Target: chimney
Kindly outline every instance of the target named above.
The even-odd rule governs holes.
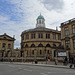
[[[15,35],[13,35],[13,38],[15,38]]]

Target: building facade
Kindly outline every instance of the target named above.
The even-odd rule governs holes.
[[[56,49],[61,46],[61,39],[60,41],[61,37],[61,32],[60,31],[47,28],[46,28],[45,24],[45,20],[43,16],[41,15],[40,14],[36,20],[37,21],[36,25],[36,28],[23,31],[21,35],[21,56],[26,58],[26,60],[36,60],[34,59],[41,60],[45,60],[46,58],[46,57],[50,56],[51,59],[54,59],[55,55],[56,55],[55,52]]]
[[[61,23],[61,38],[62,44],[64,47],[65,51],[69,52],[68,53],[68,57],[71,56],[75,56],[75,19],[70,19],[72,20],[69,20],[65,22]]]
[[[0,58],[12,56],[14,51],[14,43],[15,39],[9,36],[5,33],[2,35],[0,35]]]

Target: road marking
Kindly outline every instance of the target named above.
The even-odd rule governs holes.
[[[42,73],[39,74],[46,75],[48,74]]]
[[[32,72],[32,70],[26,69],[22,69],[26,71]]]

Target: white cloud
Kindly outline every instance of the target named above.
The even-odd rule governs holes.
[[[73,0],[61,0],[63,1],[61,9],[60,6],[60,0],[59,0],[59,5],[58,7],[60,8],[57,9],[56,9],[57,7],[55,9],[54,9],[54,7],[55,6],[53,6],[53,8],[51,6],[49,6],[49,2],[46,8],[44,4],[47,4],[48,1],[53,1],[51,0],[44,0],[45,1],[44,3],[42,2],[43,0],[16,0],[17,1],[13,0],[11,0],[9,1],[13,4],[16,4],[16,9],[14,9],[14,12],[16,12],[16,15],[20,17],[17,18],[20,18],[21,17],[20,21],[16,22],[18,21],[14,21],[10,20],[10,16],[8,15],[0,15],[0,34],[2,34],[6,32],[7,34],[11,36],[15,35],[16,39],[16,43],[15,44],[17,48],[18,44],[20,47],[20,41],[21,37],[20,39],[21,32],[27,29],[33,28],[36,27],[36,19],[39,15],[40,13],[41,11],[41,13],[44,17],[46,21],[46,27],[55,29],[57,27],[55,26],[60,26],[60,22],[61,23],[65,21],[75,17],[74,13],[75,14],[74,8],[75,10],[75,3],[74,5],[75,1]],[[48,7],[51,8],[54,10],[50,10],[49,11]],[[56,0],[56,1],[57,4],[58,1]],[[57,10],[60,9],[60,10],[61,11]],[[20,12],[21,14],[21,15],[19,14]],[[8,1],[10,0],[5,0]],[[52,5],[54,5],[56,5],[54,4]],[[13,11],[13,8],[12,9]]]
[[[43,0],[41,1],[48,10],[62,10],[64,5],[64,4],[63,0]]]

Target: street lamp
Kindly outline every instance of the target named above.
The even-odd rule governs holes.
[[[27,51],[25,46],[25,60],[26,62]]]
[[[22,63],[23,61],[23,51],[22,53]]]
[[[36,54],[37,52],[35,47],[34,54],[35,54],[35,58],[34,61],[35,59],[35,64],[37,64]]]
[[[4,57],[4,50],[2,50],[2,56],[1,61],[3,61]]]
[[[47,63],[47,57],[46,46],[45,48],[45,55],[46,65]]]

